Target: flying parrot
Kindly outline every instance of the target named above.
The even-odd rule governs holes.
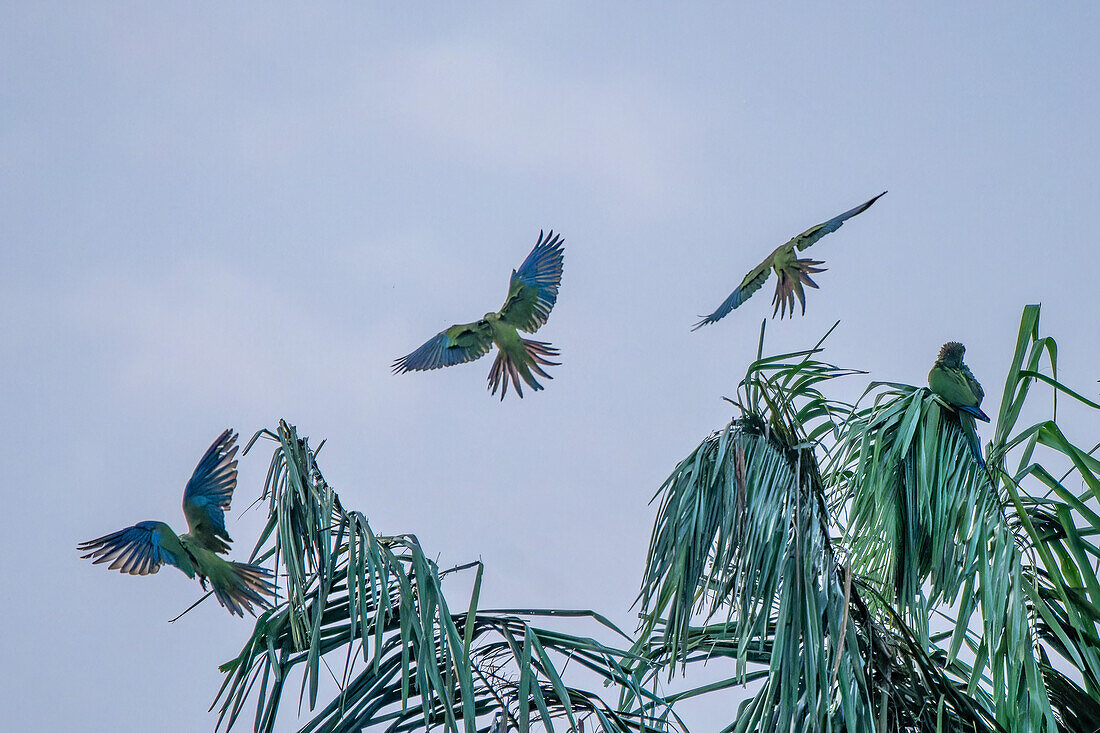
[[[976,433],[975,420],[989,422],[990,418],[979,408],[985,392],[963,360],[965,346],[958,342],[949,342],[944,344],[928,376],[928,383],[931,391],[955,410],[959,417],[961,426],[971,450],[979,464],[984,465],[980,444]]]
[[[396,360],[393,365],[393,373],[402,373],[415,370],[430,370],[476,360],[486,354],[495,343],[499,350],[488,377],[489,389],[494,396],[501,387],[501,401],[507,393],[510,381],[519,397],[523,397],[520,378],[536,391],[544,389],[532,373],[552,379],[541,367],[559,365],[547,358],[558,356],[558,351],[548,343],[521,338],[517,331],[533,333],[545,324],[556,301],[563,268],[563,240],[551,231],[544,236],[541,231],[536,245],[517,270],[513,270],[506,300],[500,311],[487,313],[477,322],[454,325],[441,332],[413,352]]]
[[[265,595],[274,595],[275,588],[270,580],[271,572],[257,565],[227,561],[217,555],[228,552],[230,539],[224,520],[237,481],[236,434],[227,429],[220,435],[203,455],[186,486],[183,497],[183,509],[190,532],[179,536],[164,522],[146,521],[79,545],[78,550],[88,553],[81,558],[93,558],[95,564],[110,562],[109,568],[133,575],[155,574],[164,563],[172,564],[191,578],[198,576],[204,590],[208,579],[218,600],[231,614],[242,616],[245,610],[254,615],[253,604],[263,608],[271,606]]]
[[[805,312],[805,296],[803,284],[816,289],[818,286],[809,275],[825,271],[817,266],[825,262],[808,259],[798,259],[795,252],[805,250],[826,235],[839,229],[846,220],[864,211],[886,192],[885,191],[865,203],[811,228],[778,247],[744,277],[741,283],[714,312],[694,325],[692,330],[718,321],[743,303],[764,284],[773,269],[778,279],[773,301],[773,318],[778,311],[783,319],[788,311],[793,318],[795,295],[800,302],[803,316]]]

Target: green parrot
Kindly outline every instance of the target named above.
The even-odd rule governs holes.
[[[559,365],[547,358],[558,356],[558,351],[548,343],[521,338],[518,331],[533,333],[545,324],[555,303],[563,270],[563,240],[550,231],[545,237],[541,231],[536,245],[518,269],[513,271],[506,300],[500,311],[488,313],[481,319],[472,323],[454,325],[441,332],[411,353],[396,360],[393,365],[393,373],[402,373],[415,370],[430,370],[475,360],[486,354],[495,343],[499,351],[488,376],[489,389],[494,396],[501,387],[501,401],[507,393],[510,381],[519,397],[523,397],[520,378],[536,391],[544,389],[532,373],[552,379],[541,367]]]
[[[989,422],[990,418],[979,408],[985,393],[980,384],[963,361],[965,346],[958,342],[947,342],[942,347],[938,357],[928,375],[928,383],[931,391],[955,410],[971,450],[979,464],[984,465],[980,444],[976,431],[975,420]]]
[[[803,284],[816,289],[818,285],[809,276],[826,270],[817,266],[824,262],[808,259],[798,259],[795,250],[801,251],[809,247],[826,235],[839,229],[846,220],[863,212],[887,192],[885,191],[868,201],[825,222],[812,227],[778,247],[744,277],[741,283],[714,312],[693,326],[692,331],[719,320],[743,303],[764,284],[773,269],[779,279],[773,299],[773,318],[778,311],[781,319],[789,312],[793,318],[795,296],[800,301],[803,315],[805,314],[805,296]]]
[[[257,565],[224,560],[218,555],[228,553],[230,538],[225,526],[224,515],[229,508],[237,477],[236,444],[237,435],[226,429],[203,455],[185,488],[182,506],[190,531],[178,536],[165,522],[146,521],[79,545],[77,549],[96,564],[110,562],[109,568],[133,575],[156,574],[164,563],[173,565],[193,579],[197,574],[204,589],[208,579],[218,601],[232,614],[242,616],[244,611],[254,615],[253,604],[262,608],[271,607],[268,598],[275,593],[270,571]]]

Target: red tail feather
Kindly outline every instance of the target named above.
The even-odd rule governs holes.
[[[500,388],[502,401],[507,392],[510,383],[519,397],[524,397],[520,381],[526,382],[535,392],[544,389],[531,372],[548,379],[554,378],[539,365],[556,366],[560,362],[550,361],[548,357],[557,357],[559,351],[548,343],[520,338],[525,354],[518,363],[514,361],[503,350],[499,350],[488,377],[489,389],[494,396]]]

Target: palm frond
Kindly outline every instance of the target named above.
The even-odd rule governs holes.
[[[829,478],[833,486],[833,505],[849,508],[844,542],[852,549],[853,566],[913,624],[924,647],[954,665],[965,652],[972,664],[968,689],[986,702],[990,711],[1006,730],[1051,730],[1077,715],[1066,705],[1078,687],[1062,675],[1052,676],[1046,655],[1055,652],[1082,674],[1087,694],[1097,694],[1100,583],[1096,584],[1097,553],[1080,528],[1100,531],[1100,517],[1088,504],[1100,497],[1099,462],[1067,440],[1052,417],[1018,432],[1015,427],[1034,382],[1053,386],[1052,415],[1056,415],[1058,393],[1095,409],[1099,406],[1057,381],[1057,346],[1053,338],[1038,335],[1038,305],[1024,310],[993,438],[987,447],[987,470],[972,458],[957,419],[926,389],[894,384],[877,393],[873,406],[854,413],[841,442]],[[1076,495],[1034,458],[1040,447],[1052,449],[1046,457],[1067,459],[1087,489]],[[946,615],[954,632],[938,643],[928,625],[934,612]],[[1009,473],[1005,463],[1012,452],[1020,453],[1019,469]],[[981,632],[970,638],[971,621],[977,613]],[[1039,371],[1045,356],[1052,375]]]
[[[277,442],[264,493],[270,517],[252,556],[278,567],[286,597],[258,619],[254,633],[236,658],[225,664],[219,722],[231,727],[254,698],[256,731],[272,731],[289,680],[300,678],[299,701],[313,711],[302,731],[405,730],[488,731],[553,729],[616,731],[682,730],[674,703],[754,683],[757,689],[732,715],[727,731],[1087,731],[1096,732],[1100,708],[1100,460],[1068,437],[1057,421],[1059,398],[1093,410],[1100,406],[1057,380],[1058,344],[1039,333],[1037,305],[1025,309],[985,467],[975,460],[954,412],[925,388],[877,381],[854,406],[827,396],[831,380],[856,373],[821,360],[822,342],[804,351],[765,357],[762,343],[733,399],[736,416],[678,463],[658,492],[660,500],[639,597],[641,625],[633,638],[593,611],[479,608],[481,563],[440,571],[413,535],[377,536],[364,515],[344,508],[316,465],[316,452],[286,423],[263,435]],[[666,695],[657,694],[661,678],[706,663],[727,665],[721,679]],[[1051,415],[1024,429],[1016,427],[1035,387],[1051,388]],[[442,580],[457,572],[474,572],[473,591],[462,609],[450,608]],[[611,688],[614,703],[566,679],[565,669]],[[576,622],[597,627],[599,639],[559,627]],[[337,693],[326,703],[317,702],[326,673]]]
[[[833,429],[835,416],[849,410],[827,401],[817,387],[823,381],[852,373],[814,359],[815,349],[768,358],[757,355],[738,391],[741,414],[722,431],[711,436],[677,466],[661,488],[662,500],[655,525],[640,597],[643,621],[640,647],[664,657],[670,669],[722,650],[736,661],[730,685],[763,676],[763,687],[743,708],[731,730],[817,730],[821,722],[847,720],[851,730],[873,730],[873,717],[856,616],[850,612],[851,588],[831,548],[821,482],[807,426],[824,424],[823,434]],[[699,612],[709,619],[724,612],[726,623],[700,631],[691,621]],[[766,675],[750,674],[746,665],[751,659],[768,666]]]
[[[1095,409],[1097,405],[1056,380],[1057,347],[1052,339],[1038,337],[1038,308],[1026,308],[994,439],[987,447],[988,470],[974,459],[955,413],[927,389],[892,383],[871,384],[872,405],[862,408],[830,400],[820,389],[829,379],[854,373],[820,361],[821,344],[803,352],[764,358],[762,346],[732,401],[741,413],[724,429],[711,435],[676,467],[664,484],[641,593],[642,621],[639,651],[666,669],[726,656],[733,665],[729,679],[680,694],[691,697],[759,678],[764,685],[741,709],[731,731],[876,727],[889,730],[1049,730],[1091,718],[1071,707],[1084,696],[1096,694],[1100,610],[1099,549],[1091,540],[1100,530],[1100,460],[1069,442],[1053,419],[1013,433],[1031,384],[1049,384],[1055,392]],[[1067,460],[1085,487],[1076,494],[1032,457],[1045,446]],[[1081,672],[1083,685],[1052,669],[1047,654],[1056,654]],[[1022,454],[1019,471],[1009,476],[1003,458],[1016,448]],[[1021,487],[1024,478],[1038,478],[1048,494],[1040,496]],[[1052,375],[1039,369],[1047,355]]]
[[[586,637],[533,625],[537,618],[586,618],[617,637],[630,640],[603,617],[590,611],[481,611],[477,608],[482,568],[478,562],[443,572],[426,556],[414,535],[377,536],[362,513],[346,510],[317,467],[316,454],[291,426],[282,421],[277,431],[257,433],[277,442],[263,495],[269,503],[269,520],[252,555],[259,560],[275,558],[286,593],[285,599],[258,619],[253,634],[236,658],[221,666],[226,678],[214,704],[220,704],[219,725],[234,726],[249,699],[256,697],[254,731],[272,731],[293,670],[302,668],[299,701],[315,714],[300,730],[325,733],[377,728],[389,731],[424,730],[434,727],[470,733],[492,727],[553,730],[556,722],[579,732],[589,718],[605,731],[674,730],[681,726],[664,700],[638,685],[633,675],[643,660],[632,652]],[[611,707],[595,692],[565,684],[561,671],[568,662],[586,670],[588,675],[629,691],[637,704],[630,710]],[[452,612],[442,588],[442,579],[452,572],[477,569],[468,609]],[[335,682],[339,694],[317,710],[319,683],[326,672]],[[330,659],[340,671],[331,671]]]

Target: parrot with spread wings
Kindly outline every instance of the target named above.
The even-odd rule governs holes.
[[[232,614],[242,616],[245,610],[254,616],[253,606],[271,607],[266,597],[275,593],[270,571],[257,565],[227,561],[218,556],[228,552],[231,539],[225,527],[225,513],[229,508],[237,477],[236,445],[237,435],[227,428],[203,455],[186,486],[183,498],[183,509],[190,531],[179,536],[164,522],[146,521],[79,545],[78,549],[96,564],[110,562],[109,568],[133,575],[155,574],[164,563],[175,566],[190,578],[198,576],[205,591],[208,579],[218,601]]]
[[[956,411],[969,446],[978,463],[984,466],[980,443],[976,431],[975,419],[989,423],[990,419],[979,407],[985,392],[964,361],[965,346],[958,342],[949,342],[944,344],[928,376],[928,383],[931,391]]]
[[[552,379],[541,367],[560,365],[548,358],[558,357],[558,351],[548,343],[522,338],[517,331],[533,333],[546,323],[556,300],[563,270],[563,239],[551,231],[545,237],[541,231],[536,245],[517,270],[513,270],[506,302],[498,312],[490,312],[476,322],[454,325],[441,332],[411,353],[396,360],[392,367],[394,373],[435,369],[476,360],[485,355],[495,343],[498,353],[488,375],[489,389],[494,396],[500,387],[502,401],[511,383],[519,397],[523,397],[520,378],[536,391],[544,389],[534,375]]]
[[[773,300],[773,318],[778,312],[781,319],[789,312],[792,318],[794,313],[794,302],[796,295],[801,305],[802,314],[805,315],[805,293],[803,285],[819,288],[809,275],[825,271],[820,266],[825,262],[809,259],[799,259],[795,251],[805,250],[826,235],[839,229],[846,220],[860,214],[887,192],[885,191],[868,201],[825,222],[812,227],[775,249],[757,266],[746,275],[740,284],[715,311],[694,325],[692,330],[718,321],[743,303],[762,286],[774,269],[778,280]]]

